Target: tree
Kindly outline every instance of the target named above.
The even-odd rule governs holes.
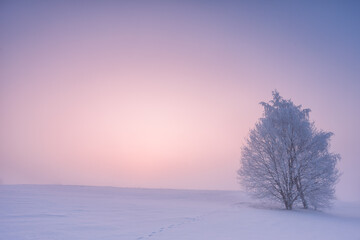
[[[260,103],[264,108],[263,117],[255,124],[255,128],[250,131],[246,144],[242,148],[241,166],[238,171],[238,175],[242,185],[247,189],[250,194],[258,198],[274,200],[283,203],[286,209],[292,209],[295,204],[302,204],[305,209],[311,206],[315,208],[330,206],[331,201],[334,197],[334,188],[339,176],[338,170],[336,168],[336,163],[340,160],[340,156],[329,152],[329,144],[332,133],[317,130],[313,122],[310,122],[309,117],[310,109],[302,109],[302,106],[297,106],[290,100],[286,100],[281,97],[277,91],[274,91],[272,100],[268,103],[264,102]]]

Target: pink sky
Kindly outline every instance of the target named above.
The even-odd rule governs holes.
[[[359,16],[354,9],[360,7],[330,4],[294,6],[285,2],[279,5],[234,3],[185,3],[171,4],[163,2],[122,3],[93,1],[86,4],[57,1],[50,2],[2,1],[0,9],[0,178],[5,184],[21,183],[104,185],[131,187],[213,189],[240,189],[236,177],[240,156],[240,148],[249,130],[261,116],[262,110],[258,102],[270,100],[272,90],[277,89],[284,97],[313,110],[311,116],[318,127],[335,133],[331,149],[344,157],[339,165],[343,175],[337,189],[338,198],[360,201],[359,150],[358,144],[360,112],[358,107],[360,86],[359,82],[360,42]]]

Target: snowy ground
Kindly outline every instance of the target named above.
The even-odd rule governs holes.
[[[265,239],[348,239],[360,239],[360,204],[337,202],[332,210],[321,212],[299,210],[289,211],[278,209],[267,209],[251,204],[249,198],[239,192],[221,191],[205,191],[130,189],[102,187],[63,186],[41,185],[2,185],[0,189],[0,240],[7,240],[93,240],[160,239],[164,240],[193,239],[199,240]]]

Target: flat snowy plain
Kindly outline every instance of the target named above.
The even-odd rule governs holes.
[[[171,190],[118,188],[108,187],[67,186],[57,185],[1,185],[0,190],[0,240],[120,240],[161,239],[165,240],[194,239],[199,240],[268,239],[330,239],[360,239],[360,204],[352,203],[336,202],[332,209],[324,211],[297,210],[289,211],[273,208],[264,208],[252,203],[251,199],[240,192],[228,191]]]

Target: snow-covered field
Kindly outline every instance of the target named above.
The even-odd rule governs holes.
[[[280,209],[268,209],[252,204],[250,199],[240,192],[222,191],[165,190],[147,189],[131,189],[121,188],[45,185],[1,185],[0,190],[0,240],[77,240],[84,239],[88,240],[155,239],[173,240],[184,239],[208,240],[247,239],[343,239],[360,239],[360,204],[337,202],[333,209],[322,212],[300,210],[288,211]]]

